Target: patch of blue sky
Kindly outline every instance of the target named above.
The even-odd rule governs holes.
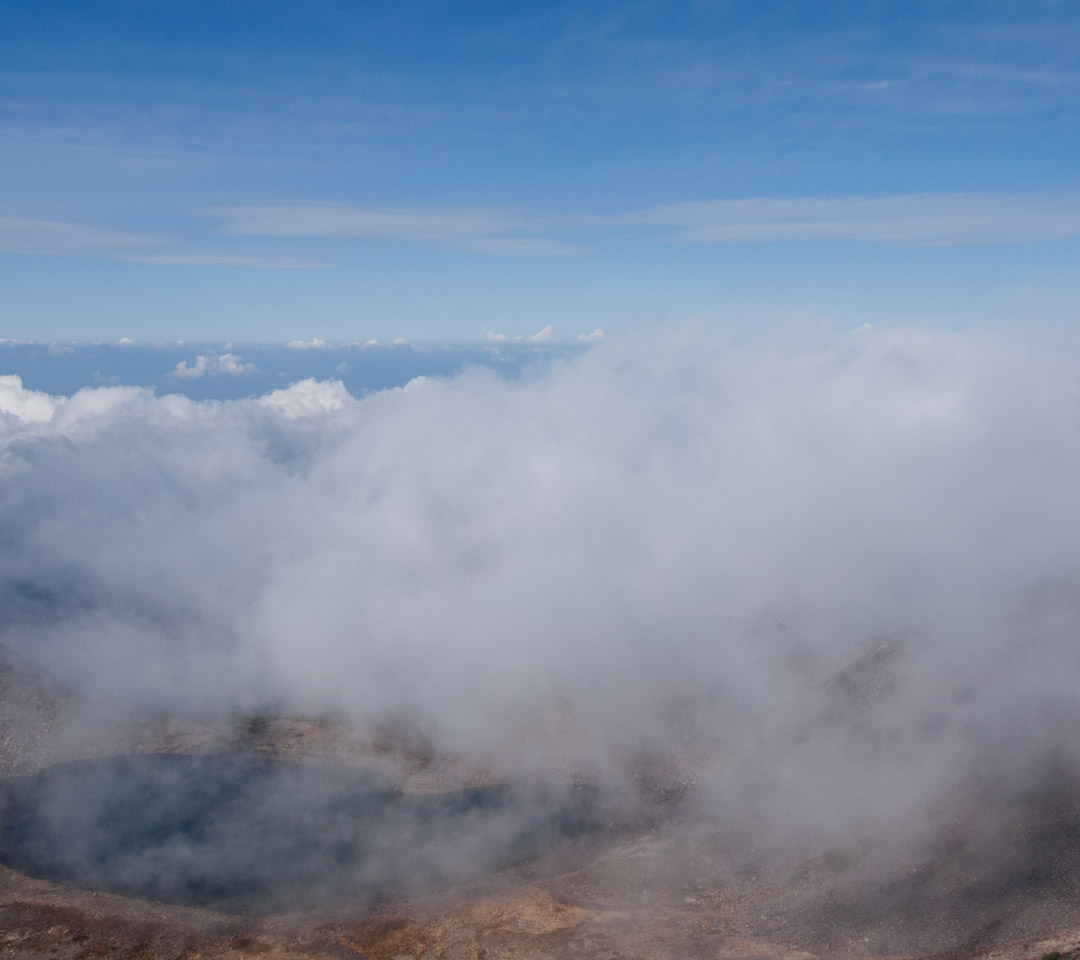
[[[0,342],[0,371],[20,376],[24,388],[67,397],[86,387],[129,386],[148,387],[160,395],[178,393],[194,400],[225,400],[262,395],[305,379],[339,380],[354,397],[403,386],[417,377],[452,377],[471,367],[483,367],[510,379],[582,351],[585,344],[546,344],[503,342],[475,344],[327,344],[315,338],[288,346],[264,343],[186,343],[182,344],[37,342],[33,343]]]
[[[761,301],[839,315],[880,313],[883,301],[914,316],[928,297],[967,305],[967,313],[992,312],[1006,288],[1038,289],[1046,301],[1076,299],[1077,272],[1052,265],[1077,253],[1080,131],[1080,7],[1060,0],[952,2],[494,4],[277,2],[11,0],[0,16],[0,335],[289,339],[308,325],[338,339],[364,336],[470,340],[503,323],[517,336],[552,322],[569,340],[596,327],[635,328],[646,313],[678,319]],[[814,277],[843,275],[852,271],[846,289],[824,288]],[[920,267],[912,247],[932,249],[936,266]]]

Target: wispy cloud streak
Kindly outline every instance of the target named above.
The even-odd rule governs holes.
[[[1011,195],[971,193],[894,195],[890,196],[766,197],[697,200],[667,204],[611,216],[575,213],[531,218],[513,215],[499,208],[374,208],[315,204],[216,208],[203,213],[221,218],[224,233],[241,236],[278,237],[361,238],[423,244],[479,254],[545,256],[582,252],[582,248],[555,237],[517,234],[549,234],[560,230],[589,231],[595,236],[609,229],[668,227],[670,240],[700,244],[730,244],[830,240],[847,240],[896,246],[1008,246],[1080,236],[1080,197]]]
[[[1015,245],[1080,235],[1080,197],[1014,196],[971,193],[885,196],[720,199],[677,203],[656,207],[620,218],[624,224],[668,226],[674,228],[673,239],[690,243],[723,244],[819,240],[851,240],[899,246]]]
[[[228,236],[299,241],[306,239],[369,240],[418,245],[478,255],[544,257],[580,254],[586,248],[551,234],[569,230],[601,239],[605,231],[637,229],[649,236],[652,228],[668,228],[666,239],[676,242],[723,245],[844,240],[903,247],[962,246],[1013,246],[1080,236],[1080,195],[926,194],[892,196],[770,197],[692,200],[612,215],[571,214],[543,217],[520,216],[496,207],[386,208],[317,204],[238,206],[205,209],[200,214],[220,221],[220,232]],[[0,253],[57,257],[92,257],[133,263],[287,269],[323,267],[328,264],[290,255],[257,254],[187,245],[171,234],[128,230],[60,220],[0,217]]]
[[[209,216],[221,218],[224,233],[241,236],[284,237],[362,238],[434,245],[446,248],[484,254],[538,256],[564,255],[578,252],[578,248],[555,239],[516,235],[539,224],[494,207],[396,208],[349,206],[329,204],[298,204],[293,205],[241,206],[213,208],[203,212]]]
[[[87,257],[134,263],[173,265],[196,265],[283,269],[311,268],[325,265],[306,260],[290,257],[257,255],[209,249],[196,249],[184,246],[173,236],[163,233],[131,231],[74,222],[45,219],[0,217],[0,253],[55,257]]]

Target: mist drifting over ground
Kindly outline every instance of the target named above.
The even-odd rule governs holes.
[[[257,399],[204,403],[127,387],[88,388],[66,399],[26,390],[13,376],[0,380],[1,641],[110,710],[335,712],[365,724],[405,718],[441,747],[484,757],[506,775],[576,774],[596,782],[630,782],[651,758],[690,756],[702,816],[754,829],[763,849],[817,848],[857,835],[929,836],[931,811],[976,781],[1021,791],[1077,764],[1080,650],[1080,352],[1073,345],[1000,334],[864,330],[815,338],[771,338],[735,345],[700,334],[610,342],[510,381],[481,368],[355,399],[336,381],[304,381]]]

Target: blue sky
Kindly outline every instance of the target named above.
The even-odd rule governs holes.
[[[0,11],[0,338],[482,340],[488,331],[526,337],[550,324],[556,339],[690,322],[741,328],[792,322],[958,326],[1007,322],[1068,324],[1076,317],[1080,243],[1080,7],[1065,0],[788,3],[417,3],[8,0]]]

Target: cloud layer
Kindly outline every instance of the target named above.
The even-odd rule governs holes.
[[[1011,246],[1072,237],[1080,233],[1080,199],[1073,196],[1034,196],[972,193],[884,196],[760,197],[698,200],[668,204],[634,212],[605,216],[572,215],[529,219],[498,208],[370,208],[325,204],[231,207],[203,211],[209,216],[221,218],[225,233],[258,237],[359,237],[436,245],[469,252],[538,255],[583,252],[581,248],[553,238],[506,236],[521,231],[542,232],[659,226],[673,228],[671,239],[688,243],[731,244],[824,240],[849,240],[897,246]]]
[[[715,811],[767,820],[773,839],[910,820],[978,768],[1017,780],[1052,755],[1076,761],[1080,547],[1075,536],[1080,479],[1078,354],[1074,347],[990,336],[865,330],[829,339],[734,346],[689,335],[661,341],[613,341],[516,382],[479,370],[353,399],[339,383],[307,381],[260,399],[202,404],[132,388],[85,389],[67,400],[27,391],[11,376],[0,381],[0,518],[7,533],[0,568],[6,603],[1,639],[100,699],[169,709],[341,711],[365,722],[410,715],[442,745],[494,758],[506,768],[582,769],[597,777],[630,775],[635,758],[688,752],[704,760],[697,773]]]
[[[55,257],[90,257],[131,263],[285,269],[325,267],[329,264],[290,255],[239,252],[220,246],[225,239],[238,237],[296,243],[315,239],[388,241],[481,255],[536,257],[565,256],[586,253],[583,238],[603,239],[605,232],[670,228],[668,239],[678,242],[725,245],[800,241],[847,240],[895,246],[1014,246],[1080,235],[1080,201],[1077,197],[965,193],[886,196],[776,197],[693,200],[611,215],[572,214],[528,218],[497,207],[385,208],[312,203],[208,208],[199,215],[218,221],[217,237],[194,246],[174,235],[55,220],[0,217],[0,253]]]

